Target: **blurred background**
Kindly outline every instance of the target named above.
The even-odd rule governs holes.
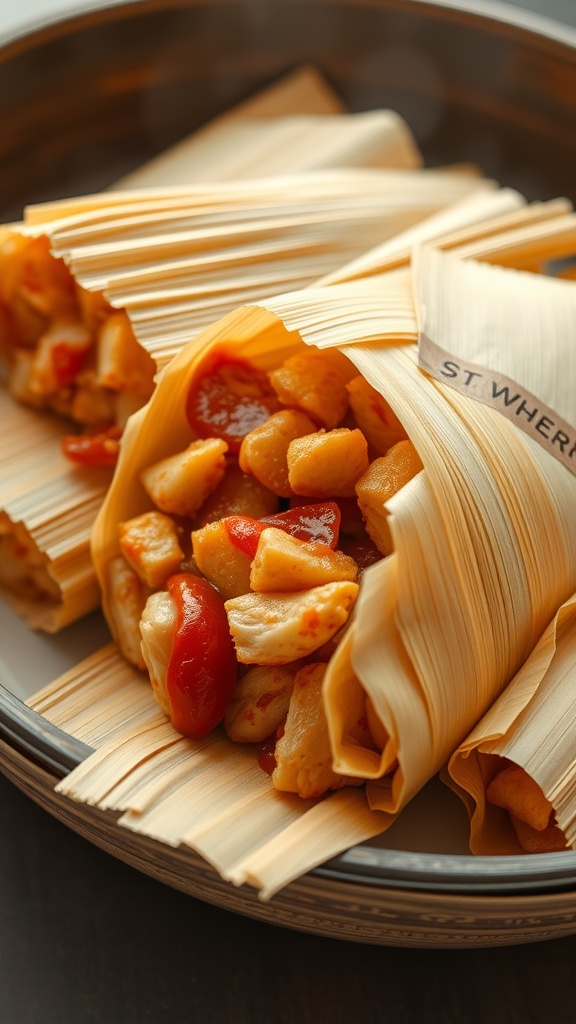
[[[111,6],[120,0],[103,0],[102,4],[94,0],[0,0],[0,34],[11,34],[23,27],[28,28],[38,22],[42,23],[55,14],[78,13],[95,6]],[[498,6],[520,9],[552,18],[576,27],[576,0],[499,0]],[[462,5],[472,10],[481,10],[495,5],[490,0],[462,0]]]

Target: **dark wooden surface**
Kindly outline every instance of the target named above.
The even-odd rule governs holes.
[[[511,948],[456,950],[397,949],[353,944],[290,931],[253,921],[193,900],[134,871],[66,829],[0,775],[0,1021],[5,1024],[159,1024],[170,1021],[204,1024],[366,1024],[533,1024],[572,1024],[576,1019],[576,937]]]

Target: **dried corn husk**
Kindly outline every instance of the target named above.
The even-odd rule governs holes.
[[[123,180],[116,188],[146,188],[154,184],[152,174],[167,185],[190,182],[242,180],[286,174],[287,168],[302,171],[342,167],[389,167],[408,168],[421,166],[421,156],[407,126],[393,111],[375,110],[357,114],[304,114],[257,120],[241,119],[226,123],[210,133],[202,132],[187,144],[180,144],[178,150],[157,161],[149,173],[138,173]]]
[[[437,772],[466,733],[466,719],[473,724],[523,664],[558,605],[574,590],[576,555],[571,519],[576,499],[576,479],[553,455],[475,393],[466,356],[475,355],[474,371],[499,382],[502,368],[562,416],[567,414],[573,385],[574,317],[576,294],[569,283],[467,262],[435,252],[422,255],[417,286],[424,352],[442,352],[434,365],[424,357],[421,363],[441,380],[450,380],[444,358],[463,368],[460,392],[420,373],[414,349],[348,350],[373,385],[380,388],[406,426],[426,469],[389,503],[395,553],[366,574],[353,633],[336,658],[326,691],[333,719],[333,737],[338,771],[371,775],[371,803],[394,814],[423,783],[425,762]],[[346,699],[360,681],[369,694],[388,738],[379,759],[371,752],[357,749],[347,740]],[[426,342],[435,337],[436,349]]]
[[[112,305],[127,310],[137,339],[160,368],[198,331],[237,306],[286,291],[305,287],[384,237],[390,237],[478,188],[477,179],[450,171],[346,169],[235,183],[119,194],[111,201],[109,194],[37,206],[27,211],[26,233],[48,235],[54,253],[65,260],[77,281],[89,291],[104,291]]]
[[[568,847],[576,846],[576,768],[575,755],[576,715],[574,683],[576,676],[576,595],[572,595],[559,609],[530,656],[500,697],[451,757],[444,780],[462,797],[471,818],[470,845],[473,852],[480,854],[518,853],[521,849],[507,813],[486,801],[486,789],[504,760],[522,768],[538,785],[551,804],[559,827],[564,834]]]
[[[99,603],[99,593],[89,555],[89,540],[93,523],[109,481],[109,473],[94,468],[78,475],[60,452],[60,440],[68,427],[54,417],[16,406],[4,389],[0,391],[0,418],[3,424],[2,443],[0,447],[0,493],[2,497],[0,516],[0,563],[1,593],[32,627],[53,633],[92,610]],[[13,553],[15,545],[19,554],[15,562]]]
[[[415,246],[432,242],[436,248],[456,251],[461,258],[471,258],[541,272],[549,261],[562,258],[574,252],[574,217],[570,200],[560,198],[543,203],[537,202],[527,205],[518,192],[505,188],[494,191],[482,189],[388,240],[324,278],[320,284],[334,284],[369,276],[409,263]]]
[[[0,442],[0,513],[1,593],[32,626],[54,633],[91,610],[99,603],[99,593],[89,554],[89,534],[109,481],[109,474],[88,469],[80,473],[60,454],[60,440],[70,429],[65,422],[13,403],[4,390],[0,391],[0,416],[4,425]],[[305,67],[296,70],[228,112],[204,128],[113,186],[117,189],[178,184],[223,167],[222,148],[226,143],[226,133],[241,119],[267,119],[309,114],[323,117],[343,113],[342,103],[315,69]],[[21,228],[21,224],[0,227],[2,237]],[[13,554],[15,545],[20,553],[15,565]],[[420,159],[408,156],[409,141],[404,148],[407,159]],[[346,158],[353,158],[347,141]]]

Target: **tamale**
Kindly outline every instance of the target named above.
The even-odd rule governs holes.
[[[203,333],[201,343],[187,349],[170,364],[147,408],[131,420],[120,465],[93,535],[94,558],[104,590],[105,609],[110,609],[106,565],[118,552],[117,524],[151,507],[142,486],[135,484],[146,465],[168,456],[191,437],[185,403],[195,370],[213,346],[232,344],[237,355],[252,360],[265,371],[312,339],[318,351],[338,346],[362,376],[387,399],[414,443],[424,467],[386,504],[394,550],[362,572],[359,593],[351,623],[329,660],[323,691],[334,754],[333,771],[350,781],[365,781],[374,827],[383,830],[428,778],[440,769],[462,739],[522,667],[558,604],[568,599],[575,586],[576,550],[572,527],[576,480],[563,464],[499,411],[462,394],[418,368],[416,311],[422,335],[432,334],[438,346],[454,347],[454,358],[471,353],[496,372],[501,365],[487,345],[491,313],[513,358],[508,319],[518,331],[518,291],[527,297],[523,324],[531,324],[531,341],[524,365],[516,359],[515,376],[565,415],[555,365],[562,360],[565,395],[570,393],[573,285],[437,254],[419,253],[417,294],[422,305],[413,311],[412,329],[396,337],[398,302],[384,294],[377,279],[310,291],[307,307],[301,294],[269,300],[226,317]],[[186,835],[225,875],[239,882],[247,879],[269,894],[286,880],[274,847],[289,841],[295,823],[274,840],[254,842],[247,853],[237,847],[221,860],[202,838],[215,836],[209,813],[191,825],[187,802],[197,788],[191,767],[190,783],[181,792],[179,782],[165,805],[151,782],[155,795],[148,814],[131,810],[123,820],[126,825],[174,841]],[[303,840],[305,820],[310,827],[321,812],[347,821],[346,807],[363,807],[363,788],[347,785],[302,812],[298,828],[298,862],[302,871],[334,852],[318,835]],[[62,785],[65,792],[82,799],[105,799],[121,781],[126,792],[138,786],[124,767],[114,770],[114,750],[106,760],[106,776],[102,787],[101,761],[88,761]],[[228,748],[215,730],[215,753],[202,777],[221,787]],[[458,307],[474,318],[465,340],[465,320],[442,305],[442,294],[451,294],[454,274],[460,275],[461,300]],[[146,761],[138,756],[138,737],[131,737],[131,768],[145,786]],[[365,710],[371,741],[358,740],[358,711]],[[254,817],[246,827],[258,835],[257,808],[263,800],[254,796]],[[263,780],[257,772],[246,793],[259,793]],[[554,357],[538,363],[537,354],[543,348]],[[471,294],[485,312],[484,322],[475,311]],[[380,337],[376,342],[375,323],[380,320]],[[485,347],[479,354],[469,339]],[[226,815],[226,800],[216,818]],[[559,288],[567,303],[556,300]],[[437,306],[429,300],[433,286]]]

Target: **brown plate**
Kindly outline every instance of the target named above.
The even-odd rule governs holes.
[[[429,165],[473,161],[502,183],[518,188],[530,199],[576,194],[576,32],[495,4],[476,14],[467,3],[388,0],[142,0],[138,3],[95,9],[7,42],[0,51],[0,219],[20,218],[24,204],[102,188],[207,120],[303,62],[316,65],[353,111],[384,105],[397,110],[409,121]],[[465,851],[466,823],[462,807],[434,780],[382,840],[354,848],[262,903],[249,887],[233,888],[191,851],[171,848],[118,827],[115,816],[76,804],[53,793],[57,780],[87,754],[87,749],[28,710],[21,700],[94,648],[106,632],[97,615],[54,638],[30,636],[7,608],[1,607],[0,770],[57,818],[125,861],[187,893],[236,911],[297,929],[370,943],[429,946],[495,945],[538,940],[576,933],[576,852],[525,857],[472,858]]]

